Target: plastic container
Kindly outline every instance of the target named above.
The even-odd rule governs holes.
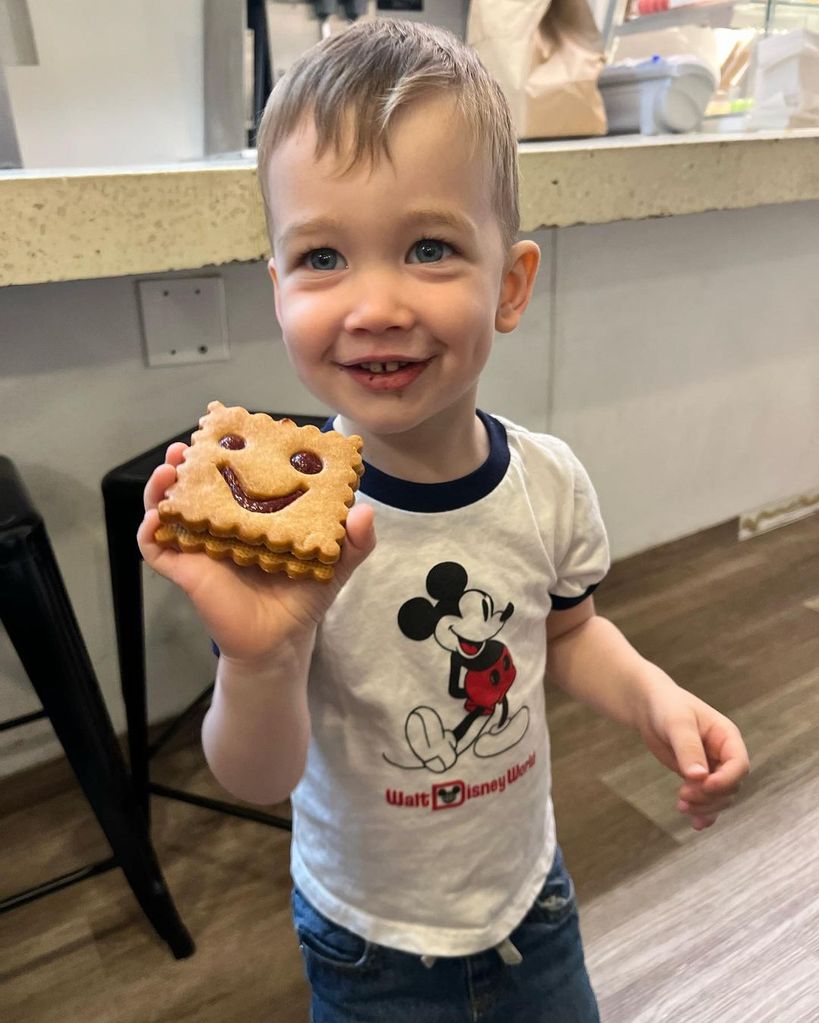
[[[601,73],[598,84],[605,104],[610,134],[635,133],[650,135],[696,131],[700,128],[705,110],[717,87],[717,78],[709,64],[693,56],[656,56],[644,61],[629,60],[608,66]]]
[[[777,34],[760,40],[757,50],[756,94],[759,101],[781,93],[791,102],[801,95],[819,96],[819,34],[805,29],[801,29],[784,34]]]

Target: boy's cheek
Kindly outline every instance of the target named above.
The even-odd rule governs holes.
[[[325,319],[315,313],[311,306],[290,305],[284,300],[281,305],[283,315],[279,316],[279,321],[285,346],[292,363],[297,370],[308,369],[311,365],[320,361],[323,353],[332,345],[333,331]]]
[[[309,360],[304,359],[304,354],[297,344],[295,346],[287,332],[283,330],[283,336],[284,346],[290,363],[296,375],[307,388],[312,390],[312,375]]]
[[[275,314],[279,325],[283,328],[281,296],[281,285],[276,265],[272,259],[268,263],[268,271],[274,291],[274,304]]]
[[[284,326],[279,292],[278,288],[274,288],[274,305],[275,315],[280,328],[284,329]]]

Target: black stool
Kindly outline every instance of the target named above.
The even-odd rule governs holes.
[[[135,896],[159,936],[168,943],[177,960],[193,953],[194,945],[179,917],[164,881],[109,718],[101,693],[44,525],[11,460],[0,455],[0,617],[42,705],[43,711],[3,723],[4,730],[47,716],[111,846],[112,857],[0,901],[2,913],[81,880],[120,866]]]
[[[189,442],[193,427],[163,442],[109,471],[102,481],[122,693],[127,715],[128,741],[132,781],[146,819],[150,819],[150,793],[156,794],[287,830],[292,826],[288,819],[224,801],[209,798],[150,781],[149,760],[212,693],[213,682],[171,723],[153,744],[149,745],[148,739],[141,556],[136,541],[136,534],[144,514],[143,491],[149,477],[155,468],[164,461],[167,446],[176,441]],[[289,418],[300,426],[308,425],[323,426],[327,418],[274,412],[273,418]]]

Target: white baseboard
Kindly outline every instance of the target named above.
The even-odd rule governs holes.
[[[775,502],[741,514],[739,520],[739,532],[738,539],[742,541],[819,512],[819,489],[811,493],[805,493]]]

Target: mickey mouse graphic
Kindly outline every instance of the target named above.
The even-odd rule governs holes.
[[[422,641],[434,637],[437,644],[450,653],[449,694],[455,700],[464,699],[465,716],[453,729],[447,729],[436,709],[426,706],[415,707],[408,716],[404,730],[411,750],[422,766],[436,773],[448,771],[469,746],[480,757],[496,756],[517,744],[527,731],[529,712],[525,706],[510,716],[507,692],[515,681],[516,671],[509,649],[495,638],[515,611],[511,602],[497,612],[492,597],[482,590],[468,588],[468,573],[457,562],[442,562],[432,568],[425,579],[429,597],[413,597],[400,607],[397,618],[400,631],[411,640]]]

